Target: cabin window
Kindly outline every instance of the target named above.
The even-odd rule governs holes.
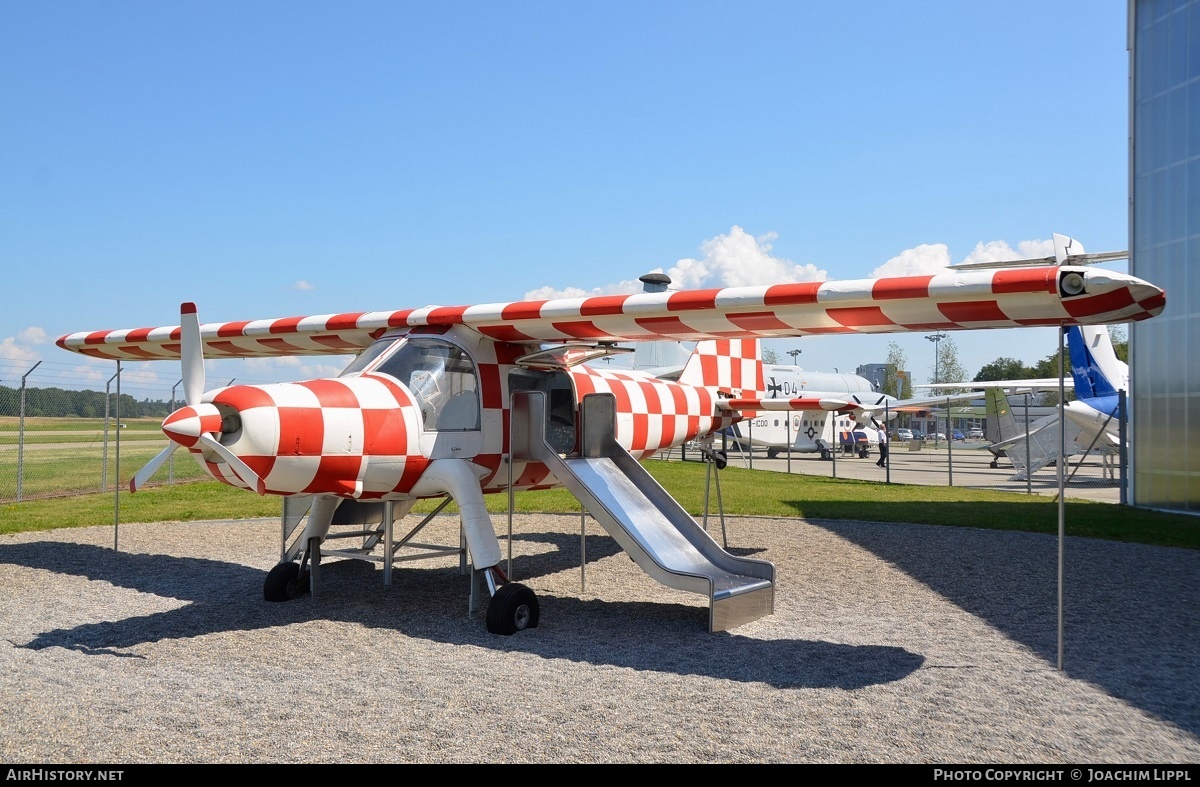
[[[462,349],[441,339],[426,337],[409,337],[399,341],[383,339],[370,347],[342,375],[366,371],[388,375],[408,388],[421,412],[426,431],[455,431],[478,430],[480,426],[478,379],[471,359]],[[361,359],[381,344],[383,349],[373,353],[370,359],[360,364]],[[397,344],[396,349],[389,353],[385,352]],[[383,359],[372,366],[377,358]]]

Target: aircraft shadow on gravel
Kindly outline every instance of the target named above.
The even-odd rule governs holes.
[[[780,688],[856,688],[901,680],[923,665],[923,656],[891,646],[853,646],[810,640],[760,640],[727,633],[707,633],[707,608],[674,603],[616,602],[547,594],[542,601],[542,626],[506,638],[488,633],[466,611],[469,580],[454,567],[396,569],[391,587],[381,586],[381,573],[365,562],[338,560],[322,564],[322,587],[318,598],[303,597],[284,604],[262,600],[263,570],[213,559],[125,553],[90,545],[35,542],[0,546],[0,562],[72,575],[190,603],[169,611],[49,630],[15,646],[36,650],[58,646],[86,654],[138,658],[129,648],[166,639],[183,639],[226,631],[251,631],[327,619],[395,631],[399,634],[449,644],[532,653],[542,657],[765,684]],[[579,535],[544,533],[518,539],[554,545],[554,552],[514,558],[514,574],[526,579],[579,568]],[[621,553],[610,538],[589,534],[586,547],[589,565]]]

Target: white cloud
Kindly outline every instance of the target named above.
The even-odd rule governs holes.
[[[680,259],[665,272],[672,280],[672,289],[690,289],[715,286],[728,287],[807,281],[822,281],[828,278],[827,272],[810,264],[801,265],[771,254],[773,241],[777,236],[772,232],[755,238],[740,227],[734,225],[729,232],[704,241],[700,246],[704,257]],[[587,290],[575,287],[559,289],[547,286],[526,293],[525,299],[572,298],[642,292],[642,283],[636,279],[623,281]],[[663,272],[661,267],[652,272]]]
[[[17,341],[26,344],[43,344],[47,342],[47,335],[44,329],[36,326],[32,326],[21,331],[17,335]]]
[[[40,360],[39,353],[20,344],[12,337],[8,337],[0,341],[0,359],[12,361],[30,362],[31,363]]]
[[[922,244],[914,248],[908,249],[890,259],[871,273],[871,278],[902,276],[924,275],[944,272],[944,268],[951,264],[948,247],[944,244]]]
[[[1005,241],[979,242],[969,255],[963,260],[961,264],[981,262],[1008,261],[1031,259],[1054,255],[1053,240],[1025,241],[1019,242],[1017,250],[1012,249]]]
[[[315,286],[305,280],[299,280],[292,285],[292,288],[297,290],[306,291],[314,290]]]
[[[889,260],[872,272],[871,278],[938,274],[945,272],[945,268],[951,265],[951,259],[947,245],[940,244],[923,244],[904,251]],[[1005,241],[978,242],[974,248],[959,264],[969,264],[985,262],[1003,262],[1039,258],[1053,255],[1053,240],[1019,241],[1016,251]]]
[[[19,331],[15,337],[6,337],[0,341],[0,359],[28,363],[34,363],[41,360],[41,355],[29,345],[39,345],[47,343],[47,336],[45,330],[40,327],[33,326]]]
[[[703,259],[686,259],[678,261],[668,272],[676,286],[687,289],[718,284],[722,286],[746,286],[807,281],[825,281],[828,277],[827,272],[810,264],[800,265],[771,254],[773,241],[778,235],[772,232],[755,238],[735,224],[728,233],[703,242],[701,249],[704,253]]]

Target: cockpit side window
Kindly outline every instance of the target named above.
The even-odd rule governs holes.
[[[477,430],[481,427],[478,383],[474,365],[468,355],[458,347],[441,339],[408,337],[396,351],[386,356],[371,372],[389,375],[401,383],[412,393],[421,411],[425,430],[452,431]]]

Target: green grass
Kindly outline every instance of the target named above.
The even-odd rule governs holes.
[[[24,421],[24,427],[27,437],[38,431],[87,431],[104,432],[104,418],[67,418],[45,417],[26,417]],[[162,424],[162,418],[137,418],[135,419],[122,419],[121,423],[125,424],[124,432],[135,431],[158,431]],[[20,418],[4,415],[0,420],[0,433],[9,432],[18,433],[20,428]],[[114,421],[110,420],[110,431],[115,428]]]
[[[108,469],[104,474],[104,448],[102,443],[64,448],[27,448],[23,454],[22,498],[35,498],[68,493],[99,492],[105,479],[110,490],[116,479],[116,445],[111,439],[108,446]],[[131,475],[169,444],[160,434],[159,440],[122,440],[120,468],[122,483],[127,484]],[[17,460],[17,451],[13,448],[6,448],[0,452],[0,493],[15,497]],[[174,478],[182,480],[209,477],[185,451],[177,451],[174,457]],[[165,479],[168,471],[164,468],[158,478]]]
[[[57,434],[27,430],[24,435],[24,444],[28,450],[32,445],[74,444],[85,443],[98,446],[103,445],[105,437],[103,431],[80,430],[65,434]],[[120,437],[123,446],[132,442],[147,442],[151,441],[165,445],[167,441],[160,431],[136,431],[122,430]],[[2,432],[0,436],[0,446],[16,446],[20,441],[19,432]],[[116,443],[116,430],[109,430],[108,441],[111,449]]]
[[[1057,504],[1046,497],[952,487],[889,484],[782,474],[730,467],[721,473],[721,489],[727,515],[867,520],[1057,533]],[[120,495],[121,522],[177,521],[277,517],[281,510],[280,497],[259,496],[212,481],[150,488],[133,495]],[[1200,518],[1102,503],[1070,500],[1066,505],[1067,535],[1200,549]],[[113,523],[113,492],[0,505],[0,533]],[[705,486],[705,465],[651,460],[644,465],[689,512],[702,512]],[[579,512],[579,503],[563,489],[515,494],[515,508],[521,512]],[[497,513],[507,511],[507,494],[487,496],[488,509]],[[417,510],[430,511],[435,503],[423,500]],[[715,490],[711,491],[712,507],[715,512]]]

